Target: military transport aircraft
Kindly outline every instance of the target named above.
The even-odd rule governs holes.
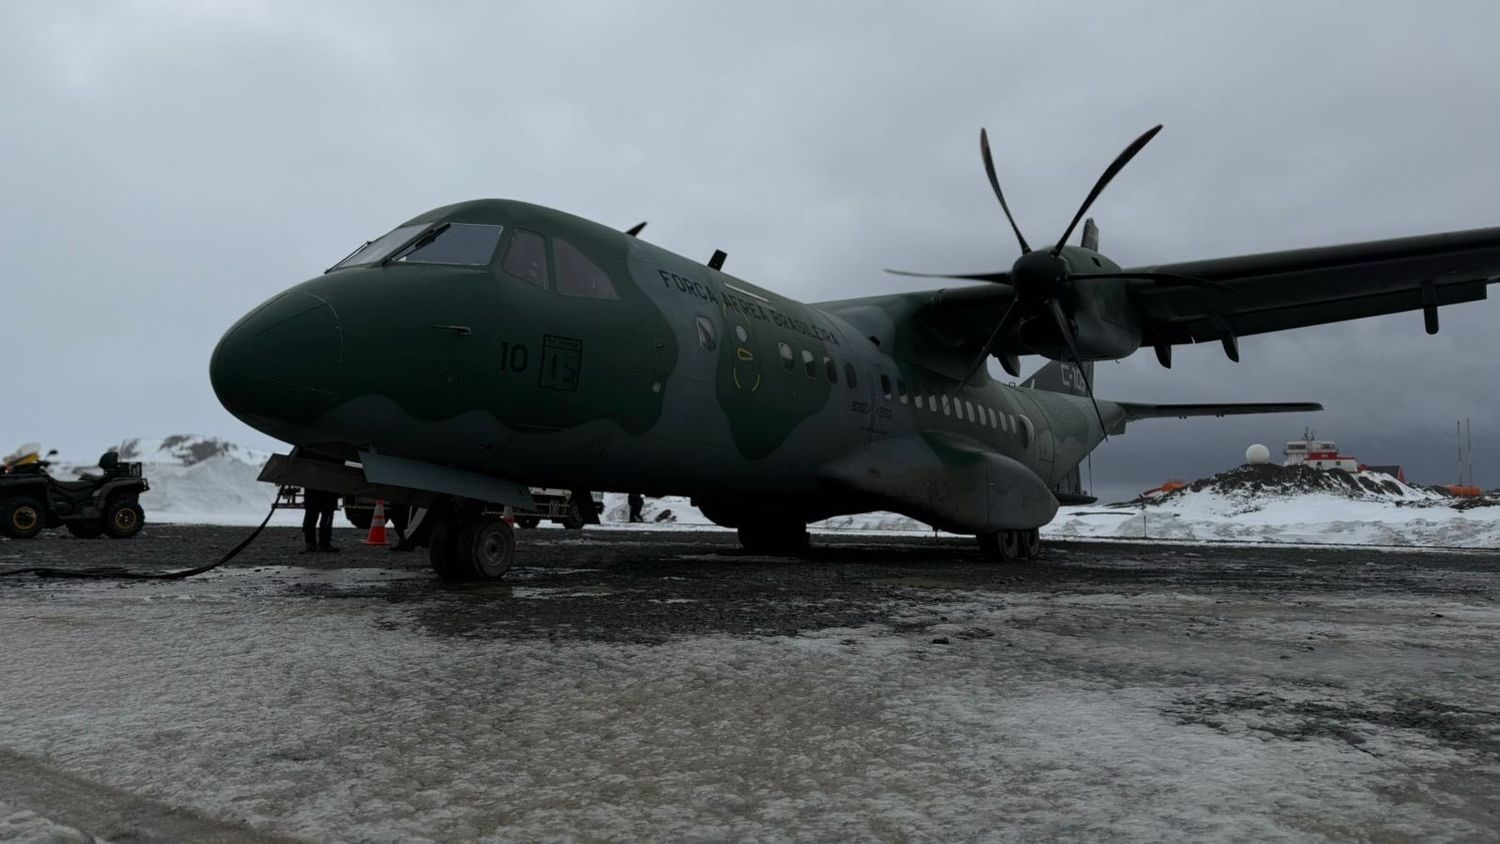
[[[1004,202],[985,135],[980,134],[984,167],[1023,253],[1008,271],[956,276],[984,284],[814,304],[799,303],[724,272],[722,251],[704,265],[636,237],[569,214],[516,201],[476,200],[430,210],[365,244],[325,272],[270,299],[231,326],[213,353],[210,378],[221,403],[242,421],[295,447],[266,465],[262,480],[377,497],[423,509],[414,535],[445,580],[502,577],[514,557],[514,535],[498,509],[529,503],[528,486],[688,495],[708,518],[737,530],[747,549],[782,554],[806,547],[808,522],[842,514],[889,509],[948,531],[975,534],[986,558],[1036,556],[1039,530],[1064,502],[1088,502],[1077,487],[1077,466],[1106,436],[1144,418],[1317,410],[1318,404],[1158,405],[1093,399],[1089,362],[1121,358],[1148,344],[1166,367],[1174,345],[1217,340],[1236,361],[1240,336],[1420,308],[1435,333],[1438,306],[1483,299],[1500,270],[1500,228],[1129,269],[1099,253],[1097,229],[1088,221],[1078,247],[1066,242],[1106,184],[1161,128],[1156,126],[1111,163],[1056,244],[1032,251]],[[999,383],[982,366],[993,354],[1013,376],[1026,353],[1053,359],[1027,387]]]

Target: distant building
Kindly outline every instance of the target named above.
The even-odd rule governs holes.
[[[1284,466],[1304,465],[1321,470],[1340,469],[1351,472],[1359,471],[1361,465],[1356,458],[1340,455],[1335,441],[1309,439],[1288,441],[1285,448]]]

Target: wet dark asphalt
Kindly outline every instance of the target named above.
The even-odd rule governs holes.
[[[1444,596],[1492,602],[1499,599],[1500,552],[1484,551],[1455,553],[1380,549],[1178,545],[1157,543],[1050,542],[1042,560],[1003,565],[984,562],[968,538],[889,535],[816,535],[812,551],[801,558],[756,556],[740,549],[732,533],[719,531],[549,530],[521,531],[516,565],[502,584],[445,585],[430,575],[425,549],[403,554],[360,544],[364,534],[345,528],[336,533],[341,554],[300,555],[300,534],[292,528],[270,528],[228,566],[235,569],[264,569],[267,579],[282,580],[273,566],[390,570],[399,576],[339,585],[289,580],[283,595],[375,599],[411,605],[418,620],[436,633],[484,637],[515,636],[651,643],[686,634],[778,635],[888,621],[894,607],[914,597],[934,598],[932,590],[1130,594],[1164,590],[1246,594],[1295,601],[1298,594],[1353,591],[1368,595]],[[142,571],[163,571],[199,565],[218,556],[248,534],[249,528],[153,525],[134,541],[78,540],[59,532],[28,542],[0,541],[0,570],[28,564],[81,568],[112,564]],[[0,587],[44,589],[59,582],[24,578],[0,578]],[[124,582],[120,588],[151,588],[146,584]]]

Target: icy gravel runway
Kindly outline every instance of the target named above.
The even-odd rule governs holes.
[[[811,560],[746,556],[726,533],[606,531],[524,533],[520,563],[505,586],[451,587],[433,581],[422,557],[360,547],[346,531],[342,555],[296,556],[294,532],[274,528],[232,566],[183,583],[0,580],[0,839],[439,840],[681,839],[842,840],[1100,838],[1369,839],[1500,840],[1500,559],[1496,555],[1062,543],[1040,565],[983,564],[968,542],[910,537],[823,537]],[[29,563],[176,567],[218,554],[241,530],[154,525],[132,543],[54,538],[0,544],[0,568]]]

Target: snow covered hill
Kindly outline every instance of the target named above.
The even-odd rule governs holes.
[[[270,507],[275,495],[275,488],[255,480],[271,452],[246,448],[218,438],[186,434],[177,434],[158,439],[127,439],[118,445],[121,461],[140,462],[151,489],[142,496],[142,505],[149,522],[224,524],[258,524]],[[52,473],[59,478],[75,477],[81,472],[98,472],[96,465],[58,463]],[[275,524],[289,524],[299,519],[300,513],[279,514]]]
[[[1115,505],[1064,508],[1043,532],[1045,536],[1264,542],[1483,547],[1500,547],[1500,498],[1454,499],[1434,490],[1406,485],[1385,474],[1366,472],[1321,471],[1302,466],[1246,465],[1153,498]]]

